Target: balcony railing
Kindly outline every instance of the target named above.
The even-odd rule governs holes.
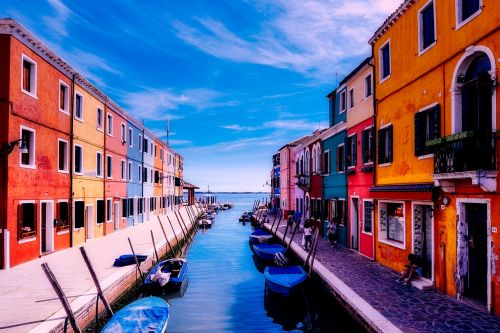
[[[310,185],[310,177],[308,176],[299,174],[297,178],[298,178],[296,185],[300,188],[304,189],[308,189]]]
[[[496,164],[495,133],[490,131],[466,131],[426,142],[426,146],[435,148],[434,157],[434,174],[450,173],[483,170],[496,170]]]

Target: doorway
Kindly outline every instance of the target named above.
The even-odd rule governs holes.
[[[351,249],[358,251],[359,251],[359,198],[357,197],[351,197],[351,226],[350,230],[351,236]]]
[[[93,239],[94,237],[94,207],[91,205],[87,205],[86,208],[86,223],[87,229],[86,227],[87,233],[87,239]]]
[[[41,244],[40,253],[43,254],[48,253],[54,251],[54,224],[53,201],[41,201],[41,208],[40,212],[41,218]]]
[[[434,279],[434,244],[433,221],[433,210],[431,204],[423,204],[413,204],[413,223],[412,227],[413,229],[413,253],[422,259],[422,277],[426,278],[433,281]]]
[[[114,227],[115,230],[119,230],[120,228],[120,221],[119,206],[119,202],[115,202],[113,205],[114,209],[113,207]]]
[[[483,305],[487,304],[488,266],[488,244],[487,205],[478,203],[465,203],[465,219],[467,234],[467,242],[466,246],[467,254],[467,272],[464,277],[464,285],[463,295],[468,298]]]

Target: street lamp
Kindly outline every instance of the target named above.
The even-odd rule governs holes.
[[[24,139],[20,138],[22,139],[15,140],[9,143],[5,143],[2,148],[1,155],[5,155],[7,156],[12,152],[15,147],[15,146],[19,145],[19,149],[20,153],[28,153],[28,148],[26,143]]]

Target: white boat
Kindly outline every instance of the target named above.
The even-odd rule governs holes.
[[[210,228],[212,225],[212,220],[208,219],[201,219],[199,222],[199,227],[204,228]]]

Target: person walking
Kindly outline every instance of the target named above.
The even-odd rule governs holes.
[[[311,224],[309,220],[306,220],[305,224],[304,225],[304,230],[305,250],[308,251],[308,249],[312,244],[312,229]]]

